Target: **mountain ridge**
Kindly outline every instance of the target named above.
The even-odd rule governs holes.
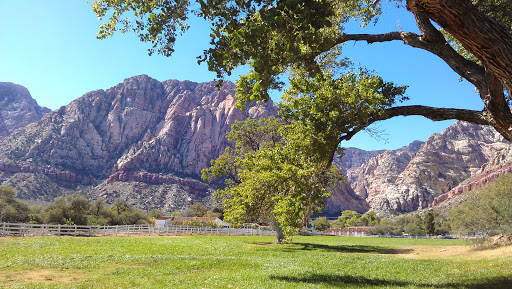
[[[19,198],[50,201],[57,195],[79,192],[92,199],[103,198],[112,203],[115,198],[123,198],[145,209],[159,208],[169,212],[185,208],[195,202],[213,203],[212,189],[200,180],[201,170],[209,166],[211,160],[220,155],[229,144],[225,136],[232,123],[249,117],[258,118],[277,114],[277,109],[272,102],[249,104],[244,112],[234,106],[235,84],[226,81],[218,91],[215,82],[197,83],[189,81],[168,80],[160,82],[146,75],[141,75],[126,79],[112,88],[91,91],[67,105],[44,116],[38,121],[16,130],[0,142],[0,182],[17,188]],[[329,204],[337,210],[355,209],[361,212],[365,210],[357,196],[349,194],[340,198],[355,206],[340,204]]]
[[[244,112],[234,107],[235,85],[228,81],[218,90],[215,82],[198,83],[189,81],[168,80],[161,82],[146,75],[141,75],[126,79],[117,85],[107,89],[94,90],[52,112],[40,109],[44,114],[34,121],[14,129],[0,139],[0,184],[17,187],[19,197],[30,200],[50,201],[60,195],[79,192],[92,199],[103,198],[110,202],[120,197],[144,209],[157,208],[170,212],[188,207],[194,202],[213,203],[213,188],[200,181],[201,169],[208,167],[211,160],[220,155],[229,144],[225,136],[232,122],[250,117],[257,118],[278,114],[272,102],[250,104]],[[492,128],[457,122],[441,133],[433,135],[424,142],[417,141],[396,150],[367,151],[355,148],[346,148],[342,160],[336,159],[334,164],[346,177],[346,181],[335,188],[333,196],[327,200],[324,213],[334,216],[347,209],[363,212],[373,210],[383,214],[405,213],[431,207],[466,191],[470,187],[490,178],[493,169],[497,172],[508,172],[507,163],[512,160],[509,143],[503,140]],[[29,90],[16,88],[23,104],[16,106],[19,111],[37,111],[32,101],[24,101]]]
[[[36,100],[32,98],[28,89],[20,85],[9,82],[0,82],[0,140],[2,139],[17,129],[27,125],[42,118],[42,116],[50,112],[51,110],[45,107],[39,106]]]

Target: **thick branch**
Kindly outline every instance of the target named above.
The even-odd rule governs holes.
[[[485,114],[481,111],[463,109],[447,108],[440,108],[417,105],[410,106],[401,106],[389,108],[382,114],[371,118],[363,125],[354,129],[339,139],[341,140],[349,140],[357,133],[366,128],[370,125],[375,122],[392,118],[398,116],[410,116],[414,115],[423,116],[434,121],[450,120],[452,119],[461,120],[482,125],[489,125],[491,124]]]
[[[480,94],[485,106],[485,112],[486,116],[490,121],[494,128],[508,140],[512,140],[512,113],[504,93],[504,89],[502,83],[493,72],[487,70],[488,82],[487,90],[479,92]]]
[[[441,58],[458,74],[480,89],[482,89],[486,80],[484,68],[477,64],[466,59],[460,55],[445,41],[443,36],[436,30],[439,35],[435,34],[431,29],[436,29],[429,23],[419,23],[418,25],[423,27],[424,35],[419,35],[415,33],[407,32],[392,32],[381,34],[342,34],[333,46],[339,44],[349,41],[365,41],[369,44],[379,42],[386,42],[400,40],[410,46],[428,51]]]
[[[382,120],[387,119],[398,116],[409,116],[414,115],[423,116],[434,121],[440,121],[453,119],[465,121],[472,123],[483,125],[488,125],[490,124],[488,120],[484,115],[482,111],[470,110],[466,109],[446,108],[440,108],[418,105],[413,105],[411,106],[403,106],[393,107],[386,110],[384,115],[376,118],[376,120]]]
[[[437,23],[461,43],[467,50],[475,56],[504,83],[512,83],[512,35],[508,28],[481,12],[467,0],[431,0],[427,1],[413,0],[407,0],[407,9],[414,13],[422,13]]]

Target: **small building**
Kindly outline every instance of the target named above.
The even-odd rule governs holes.
[[[161,228],[165,227],[169,227],[171,222],[173,218],[172,216],[163,216],[165,217],[160,217],[156,218],[155,222],[154,227]]]
[[[358,236],[362,237],[370,235],[370,230],[374,227],[366,226],[355,226],[353,227],[347,227],[340,229],[327,229],[326,228],[325,233],[329,235],[346,236]]]

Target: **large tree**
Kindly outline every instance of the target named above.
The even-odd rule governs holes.
[[[330,196],[329,188],[339,178],[339,172],[330,167],[328,160],[330,153],[326,156],[320,151],[316,150],[314,142],[320,138],[314,133],[314,128],[306,127],[303,122],[295,122],[288,124],[283,124],[275,117],[256,120],[248,119],[243,122],[236,122],[228,134],[228,139],[234,143],[234,148],[227,148],[225,153],[212,162],[212,167],[203,170],[203,180],[210,181],[223,177],[226,181],[226,188],[217,191],[217,198],[222,199],[225,209],[225,220],[233,224],[240,225],[244,223],[265,222],[273,224],[277,231],[276,243],[281,243],[284,238],[291,238],[308,220],[309,216],[323,207],[323,200]]]
[[[284,236],[290,237],[308,220],[309,216],[323,206],[323,200],[329,196],[329,186],[335,183],[337,170],[331,166],[334,154],[338,149],[341,136],[345,136],[356,127],[363,127],[370,116],[384,110],[403,97],[404,87],[396,86],[365,70],[337,72],[338,64],[336,54],[322,58],[320,69],[321,73],[313,79],[306,76],[307,72],[302,69],[293,69],[290,76],[290,86],[278,104],[281,119],[271,118],[234,123],[227,139],[234,143],[234,148],[228,147],[225,153],[213,162],[213,166],[203,171],[203,178],[208,181],[220,177],[226,178],[226,188],[217,192],[218,197],[224,200],[226,210],[225,214],[230,222],[239,223],[250,221],[260,221],[267,217],[278,226],[278,244]]]
[[[199,59],[207,62],[210,70],[217,72],[219,78],[230,74],[233,68],[248,64],[253,68],[249,74],[241,77],[238,83],[239,92],[238,97],[242,103],[252,99],[268,100],[268,90],[283,87],[279,77],[291,69],[299,69],[305,72],[303,76],[315,80],[322,72],[319,62],[324,54],[340,49],[341,45],[349,41],[384,42],[400,41],[404,44],[430,52],[440,58],[455,72],[475,86],[484,105],[483,111],[417,105],[407,106],[392,105],[369,116],[365,121],[340,135],[340,140],[347,140],[374,122],[398,116],[420,115],[436,121],[441,120],[456,119],[484,125],[491,125],[507,139],[512,140],[512,116],[508,91],[512,88],[512,2],[508,0],[316,0],[307,1],[291,0],[204,0],[193,2],[186,0],[162,0],[158,1],[142,0],[100,0],[91,4],[99,18],[108,17],[108,21],[100,27],[99,38],[111,37],[117,29],[123,31],[133,30],[142,40],[153,44],[150,53],[156,52],[166,55],[172,54],[176,37],[188,28],[186,21],[192,13],[212,22],[211,45]],[[346,34],[343,26],[351,19],[361,20],[363,24],[378,20],[381,11],[380,6],[390,1],[394,2],[414,15],[420,33],[395,31],[379,34]]]

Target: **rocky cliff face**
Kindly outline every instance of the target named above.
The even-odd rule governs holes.
[[[158,208],[171,211],[187,207],[196,201],[211,202],[212,191],[200,179],[201,170],[209,166],[210,161],[222,153],[228,144],[225,136],[234,122],[248,117],[257,118],[278,114],[272,102],[251,105],[243,112],[234,107],[234,85],[227,81],[218,91],[214,82],[205,83],[171,80],[161,82],[143,75],[127,79],[118,85],[109,89],[90,92],[61,108],[44,116],[41,120],[18,129],[0,142],[0,183],[13,186],[17,189],[19,198],[49,201],[61,194],[79,192],[87,195],[92,199],[101,197],[111,201],[121,197],[143,208]],[[347,194],[343,191],[337,191],[333,199],[328,201],[327,211],[338,213],[345,209],[352,209],[363,212],[368,208],[364,201],[354,194]]]
[[[0,139],[4,138],[17,129],[25,126],[35,121],[39,120],[42,116],[50,111],[48,108],[40,107],[37,103],[31,96],[28,90],[23,86],[7,82],[0,82]]]
[[[250,117],[266,117],[277,112],[272,103],[252,105],[245,113],[234,108],[234,85],[228,82],[218,91],[214,82],[204,83],[183,82],[172,80],[161,82],[144,75],[130,78],[110,89],[93,91],[63,107],[46,115],[39,121],[13,132],[0,143],[0,180],[7,184],[15,182],[22,198],[43,198],[56,195],[44,188],[56,189],[55,184],[64,191],[69,190],[87,191],[90,195],[116,195],[116,182],[133,183],[132,189],[124,188],[125,193],[138,192],[133,198],[145,199],[146,191],[133,189],[141,184],[161,186],[174,186],[176,191],[182,190],[190,201],[196,201],[209,194],[206,186],[198,180],[201,169],[207,167],[212,159],[219,155],[227,145],[225,135],[234,121]],[[41,174],[52,184],[41,184],[40,188],[25,189],[22,174],[28,175]],[[161,207],[153,202],[152,206]],[[40,190],[37,195],[33,190]]]
[[[348,182],[356,194],[366,199],[371,209],[383,213],[404,213],[427,207],[433,203],[436,197],[448,192],[467,179],[475,175],[487,163],[509,147],[509,143],[503,140],[492,128],[479,126],[463,122],[457,122],[441,133],[432,135],[425,143],[415,142],[409,146],[395,151],[387,151],[371,158],[360,166],[347,169],[346,173]]]
[[[233,84],[227,82],[220,91],[216,90],[214,82],[201,84],[189,82],[169,81],[161,83],[146,76],[138,76],[126,80],[122,83],[106,91],[100,90],[90,92],[66,106],[47,115],[41,120],[18,131],[4,140],[0,148],[0,152],[3,158],[21,164],[28,164],[40,167],[48,166],[59,171],[69,171],[78,175],[96,178],[107,178],[114,173],[138,170],[153,173],[170,173],[198,177],[201,169],[207,166],[212,157],[219,154],[227,144],[224,135],[234,121],[249,117],[263,117],[276,112],[272,103],[253,106],[245,113],[233,107]]]
[[[101,197],[108,201],[123,198],[142,208],[159,208],[169,211],[185,208],[197,201],[212,202],[212,191],[199,179],[201,169],[206,168],[228,145],[225,135],[234,121],[250,117],[257,118],[276,114],[277,110],[272,103],[254,104],[244,112],[234,108],[234,85],[228,82],[218,91],[214,82],[200,83],[172,80],[161,82],[144,75],[130,78],[109,89],[90,92],[66,106],[52,112],[38,106],[23,87],[7,83],[0,83],[0,135],[0,184],[14,186],[23,199],[52,201],[56,196],[73,192],[83,193],[92,199]],[[346,149],[342,160],[335,163],[348,178],[334,192],[332,198],[326,201],[325,213],[334,216],[347,209],[364,212],[370,209],[382,213],[407,212],[437,204],[490,180],[497,175],[512,171],[512,155],[509,151],[509,144],[490,128],[458,122],[441,133],[431,136],[425,143],[416,142],[395,151],[368,151],[352,148]]]

